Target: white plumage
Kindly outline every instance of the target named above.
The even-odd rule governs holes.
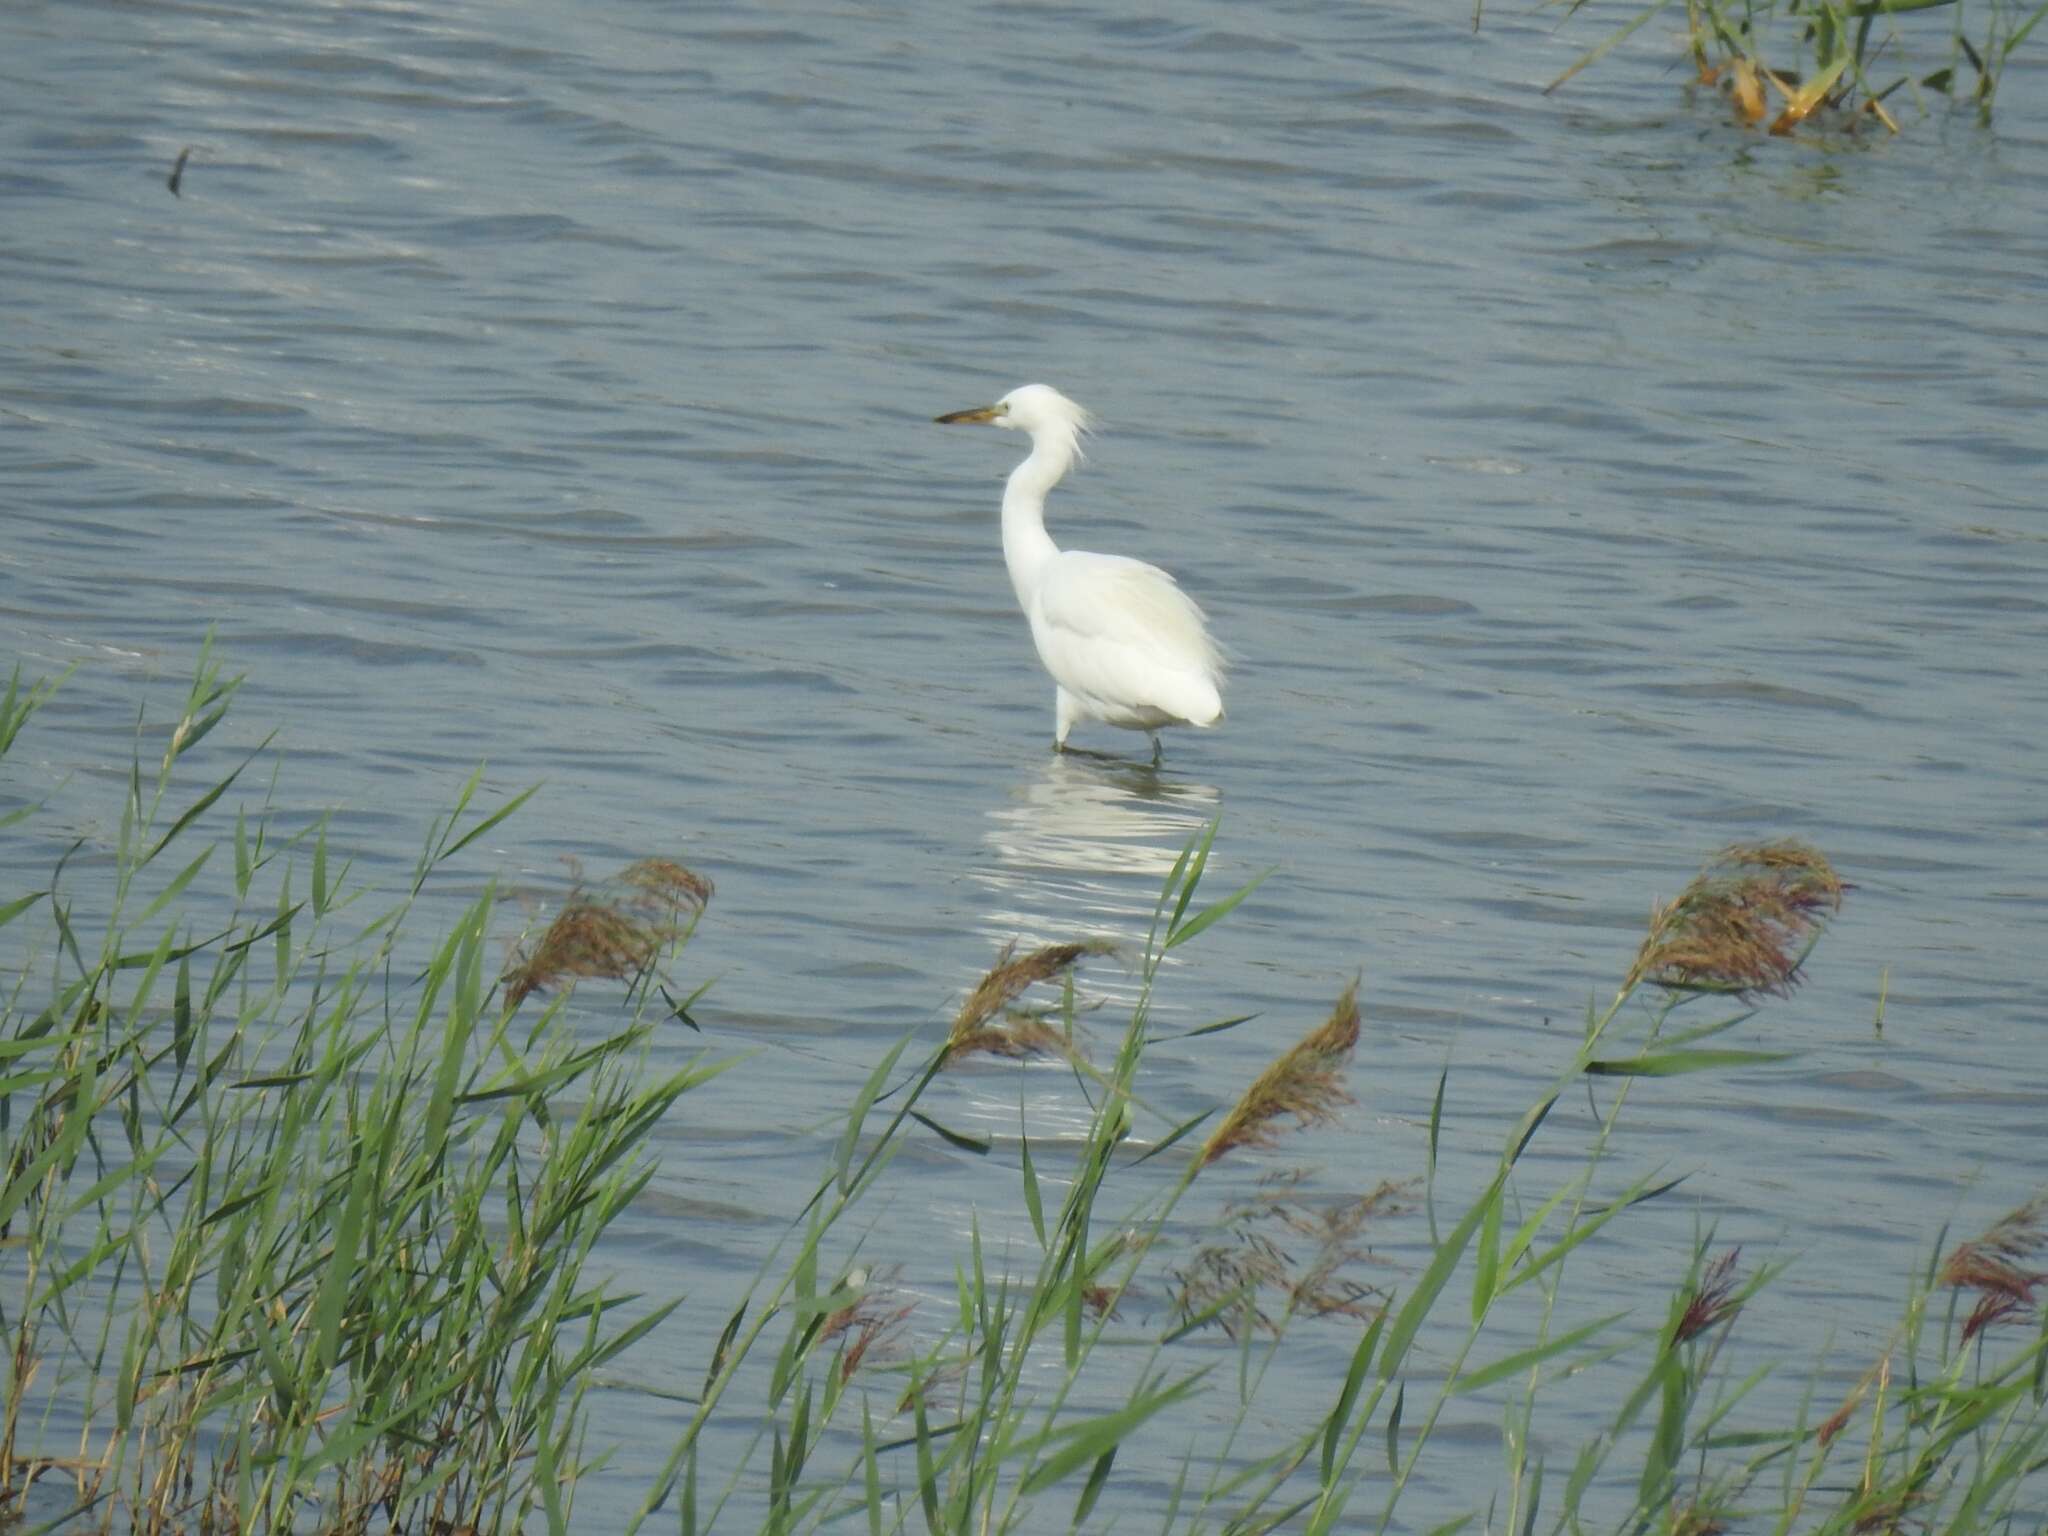
[[[1080,439],[1091,423],[1087,411],[1049,386],[1033,384],[1015,390],[992,406],[953,412],[936,419],[943,424],[982,422],[1029,432],[1033,451],[1009,476],[1001,509],[1006,564],[1042,662],[1057,684],[1055,748],[1063,750],[1072,727],[1085,719],[1150,733],[1169,725],[1211,726],[1221,721],[1223,665],[1199,606],[1160,568],[1131,558],[1058,548],[1044,527],[1044,499],[1078,460]]]

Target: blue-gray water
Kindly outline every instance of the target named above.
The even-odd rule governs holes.
[[[1794,834],[1824,847],[1856,887],[1802,990],[1732,1038],[1801,1053],[1781,1066],[1637,1088],[1616,1166],[1690,1174],[1574,1280],[1582,1316],[1631,1304],[1652,1322],[1698,1228],[1798,1263],[1744,1327],[1806,1372],[1831,1329],[1843,1387],[1870,1361],[1937,1229],[1979,1227],[2048,1180],[2040,933],[2048,908],[2048,528],[2039,511],[2048,452],[2048,43],[2014,57],[1994,122],[1903,105],[1903,136],[1774,140],[1734,127],[1662,17],[1554,96],[1539,89],[1629,13],[1427,6],[804,5],[744,12],[631,4],[221,4],[12,6],[0,18],[0,634],[28,672],[81,668],[6,764],[7,795],[51,797],[18,858],[111,834],[138,701],[167,716],[206,627],[248,684],[219,755],[279,730],[285,822],[327,809],[360,877],[394,886],[473,764],[494,795],[546,785],[464,868],[541,888],[657,850],[711,874],[720,892],[682,966],[713,1049],[753,1053],[662,1132],[663,1169],[608,1260],[631,1289],[694,1294],[625,1375],[693,1388],[741,1277],[808,1189],[856,1083],[905,1028],[936,1032],[1002,941],[1138,931],[1175,850],[1220,811],[1214,891],[1272,867],[1260,893],[1169,968],[1161,1014],[1184,1023],[1257,1010],[1254,1025],[1157,1052],[1147,1083],[1174,1114],[1225,1099],[1361,969],[1367,1022],[1344,1126],[1218,1172],[1214,1199],[1304,1160],[1334,1189],[1420,1171],[1430,1097],[1447,1062],[1446,1193],[1467,1193],[1629,962],[1649,908],[1726,841]],[[1088,469],[1052,500],[1055,536],[1166,563],[1207,606],[1236,663],[1223,730],[1170,738],[1162,772],[1050,757],[1052,702],[1002,573],[994,508],[1019,440],[928,421],[1043,378],[1103,417]],[[1012,1175],[932,1141],[904,1160],[864,1260],[895,1266],[939,1332],[966,1225],[1023,1236]],[[683,1414],[625,1388],[600,1402],[597,1434],[625,1448],[579,1510],[601,1526],[638,1498]],[[1421,1499],[1475,1504],[1500,1466],[1494,1407],[1453,1404],[1466,1455],[1434,1463]],[[1017,1067],[949,1078],[927,1107],[966,1128],[1015,1130]],[[1169,1435],[1153,1465],[1120,1464],[1116,1509],[1148,1510],[1180,1444]],[[1269,1408],[1276,1435],[1330,1398],[1312,1361]],[[1034,1114],[1080,1118],[1069,1078],[1027,1075]],[[1384,1229],[1393,1284],[1420,1268],[1422,1224]],[[1570,1167],[1591,1120],[1570,1100],[1547,1128]],[[1076,744],[1143,757],[1143,739],[1086,727]],[[1561,1457],[1587,1425],[1540,1425]]]

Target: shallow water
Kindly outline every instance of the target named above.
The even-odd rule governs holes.
[[[2048,529],[2042,521],[2048,70],[2023,49],[1988,132],[1966,115],[1913,117],[1899,139],[1769,140],[1733,127],[1656,22],[1555,96],[1539,91],[1627,8],[1577,17],[1321,3],[1158,12],[827,5],[723,17],[639,6],[14,6],[0,20],[0,627],[28,672],[82,667],[7,764],[7,794],[51,799],[16,869],[111,828],[139,699],[166,718],[206,628],[249,683],[218,757],[280,731],[279,814],[293,826],[328,807],[361,876],[392,885],[476,762],[493,794],[546,785],[464,870],[543,888],[659,850],[712,875],[720,893],[680,969],[718,982],[699,1014],[712,1047],[754,1054],[662,1132],[663,1172],[609,1258],[629,1288],[697,1295],[633,1369],[694,1379],[753,1260],[817,1172],[852,1089],[903,1030],[937,1031],[1002,942],[1144,931],[1162,875],[1193,830],[1221,813],[1213,891],[1272,869],[1260,893],[1170,967],[1159,1007],[1176,1024],[1258,1011],[1255,1024],[1159,1051],[1150,1086],[1178,1114],[1224,1099],[1361,969],[1368,1025],[1345,1126],[1218,1174],[1218,1200],[1295,1159],[1347,1189],[1421,1170],[1430,1098],[1447,1062],[1446,1196],[1470,1189],[1631,957],[1648,908],[1726,841],[1796,834],[1824,847],[1857,887],[1802,990],[1736,1036],[1801,1054],[1771,1068],[1637,1088],[1617,1164],[1690,1175],[1577,1281],[1584,1313],[1661,1304],[1696,1231],[1800,1260],[1745,1330],[1806,1360],[1830,1328],[1853,1380],[1942,1224],[1973,1231],[2048,1179],[2038,934],[2045,914]],[[1052,758],[1052,703],[1002,573],[993,509],[1019,442],[928,421],[1040,377],[1094,407],[1107,428],[1049,511],[1056,537],[1164,562],[1207,605],[1236,662],[1225,729],[1172,737],[1156,774],[1139,738],[1086,728],[1076,741],[1134,762]],[[1011,1176],[933,1141],[909,1157],[868,1255],[944,1308],[955,1232],[1020,1227]],[[1084,1114],[1063,1074],[995,1066],[947,1080],[930,1108],[963,1128],[1014,1134],[1020,1093],[1051,1134]],[[627,1437],[612,1495],[632,1503],[677,1420],[626,1390],[601,1403],[599,1434]],[[1493,1408],[1452,1414],[1480,1480],[1500,1464]],[[1149,1506],[1164,1465],[1119,1467],[1125,1509]],[[1414,1218],[1384,1234],[1397,1279],[1420,1267]],[[1569,1169],[1590,1121],[1568,1102],[1549,1126]],[[1090,972],[1111,1024],[1130,977]]]

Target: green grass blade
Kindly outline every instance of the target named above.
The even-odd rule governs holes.
[[[1163,1152],[1191,1134],[1217,1113],[1217,1107],[1211,1106],[1171,1129],[1163,1138],[1148,1148],[1134,1160],[1133,1164],[1142,1163]]]
[[[1175,907],[1166,926],[1169,935],[1180,925],[1198,887],[1220,824],[1220,815],[1211,820],[1190,842],[1168,878],[1167,891],[1171,893],[1175,879],[1180,881]]]
[[[1072,1528],[1078,1531],[1084,1526],[1097,1501],[1115,1461],[1117,1447],[1113,1445],[1096,1460],[1076,1505],[1071,1524]]]
[[[1626,1309],[1589,1322],[1545,1343],[1514,1353],[1478,1370],[1461,1373],[1448,1388],[1454,1394],[1463,1394],[1482,1390],[1502,1380],[1519,1375],[1576,1346],[1629,1315]]]
[[[1046,1248],[1047,1240],[1039,1183],[1031,1153],[1028,1135],[1020,1135],[1022,1186],[1027,1212],[1037,1241],[1042,1251]]]
[[[316,1298],[312,1316],[315,1342],[311,1360],[319,1375],[305,1383],[309,1399],[323,1394],[325,1379],[333,1372],[337,1360],[344,1308],[357,1270],[359,1247],[376,1169],[376,1163],[359,1149],[340,1219],[335,1226],[331,1255]]]
[[[1580,58],[1568,69],[1544,87],[1544,95],[1554,91],[1575,75],[1600,59],[1661,12],[1671,0],[1654,0],[1633,18]]]
[[[1480,1227],[1471,1301],[1471,1318],[1475,1324],[1481,1321],[1495,1297],[1500,1251],[1500,1237],[1502,1213],[1506,1198],[1506,1185],[1496,1185],[1486,1203],[1486,1209]]]
[[[182,814],[139,862],[145,864],[151,862],[174,840],[188,828],[214,804],[240,776],[268,747],[274,735],[268,736],[224,779],[207,791]]]
[[[452,844],[446,844],[437,851],[433,862],[438,865],[461,851],[479,838],[487,834],[522,807],[543,786],[535,784],[520,792],[488,815]]]
[[[1170,929],[1163,947],[1169,951],[1189,941],[1230,913],[1260,886],[1274,871],[1270,869],[1256,876],[1249,882],[1230,895],[1205,908],[1194,916]]]
[[[1190,1395],[1209,1372],[1206,1367],[1165,1388],[1139,1394],[1123,1408],[1033,1438],[1014,1448],[1013,1454],[1034,1454],[1054,1439],[1067,1442],[1058,1451],[1035,1465],[1022,1481],[1020,1492],[1027,1497],[1059,1482],[1083,1465],[1089,1465],[1110,1454],[1131,1432],[1164,1409]]]
[[[312,864],[312,900],[314,917],[325,917],[329,906],[329,893],[327,871],[327,820],[323,817],[319,825],[314,848]]]
[[[49,891],[36,891],[0,906],[0,928],[5,926],[35,903],[48,895]]]
[[[4,1230],[13,1215],[34,1191],[45,1175],[53,1169],[68,1168],[83,1144],[90,1122],[98,1085],[97,1054],[89,1046],[81,1052],[73,1092],[73,1109],[65,1115],[59,1133],[0,1192],[0,1230]]]
[[[1233,1029],[1263,1017],[1262,1013],[1255,1012],[1231,1017],[1179,1032],[1163,1032],[1154,1037],[1160,1040],[1188,1040]]]
[[[135,921],[135,927],[144,926],[170,903],[180,895],[206,864],[214,851],[214,845],[209,845],[168,883],[163,891],[151,901]]]
[[[1326,1422],[1319,1466],[1319,1484],[1326,1488],[1330,1486],[1335,1471],[1338,1445],[1349,1422],[1370,1367],[1371,1361],[1386,1321],[1386,1314],[1382,1312],[1374,1318],[1354,1350],[1343,1386]]]
[[[1472,1237],[1486,1215],[1489,1206],[1504,1186],[1508,1171],[1498,1172],[1485,1194],[1469,1208],[1449,1237],[1437,1247],[1436,1253],[1401,1308],[1380,1351],[1379,1378],[1389,1382],[1400,1367],[1422,1323],[1435,1304]]]
[[[1434,1196],[1443,1108],[1448,1076],[1448,1063],[1441,1069],[1433,1100],[1429,1121],[1425,1173],[1425,1209],[1432,1245],[1439,1241],[1437,1229]]]
[[[1389,1476],[1395,1478],[1399,1476],[1399,1434],[1405,1403],[1405,1381],[1397,1387],[1384,1433],[1385,1451]]]
[[[869,1536],[882,1536],[882,1496],[872,1416],[868,1399],[862,1396],[862,1465],[864,1504],[868,1518]]]
[[[167,1147],[164,1143],[139,1154],[134,1161],[111,1170],[83,1192],[72,1199],[65,1211],[66,1216],[75,1215],[95,1205],[115,1189],[132,1181],[144,1179]]]
[[[910,1110],[908,1116],[939,1136],[949,1144],[959,1149],[979,1155],[985,1155],[992,1149],[993,1143],[991,1139],[954,1131],[918,1111]]]
[[[837,1149],[835,1177],[842,1195],[850,1189],[852,1177],[852,1161],[866,1117],[912,1037],[906,1033],[885,1055],[864,1081],[849,1112],[847,1124]]]
[[[1685,1050],[1649,1053],[1630,1058],[1593,1060],[1584,1069],[1588,1075],[1665,1077],[1705,1071],[1774,1063],[1792,1059],[1800,1053],[1739,1050]]]
[[[233,839],[236,893],[238,901],[246,901],[249,887],[253,873],[253,868],[244,813],[238,807]]]

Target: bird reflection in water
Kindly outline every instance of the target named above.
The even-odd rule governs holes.
[[[1047,759],[988,812],[990,824],[982,839],[989,855],[976,872],[996,901],[985,918],[985,930],[999,943],[1015,940],[1023,945],[1086,936],[1109,937],[1135,953],[1143,947],[1163,881],[1192,837],[1221,808],[1220,790],[1144,764],[1068,753]]]
[[[1219,789],[1163,773],[1148,764],[1069,753],[1043,760],[991,807],[974,878],[986,891],[983,964],[1012,944],[1024,955],[1046,944],[1107,939],[1128,958],[1089,960],[1076,980],[1076,1001],[1082,1011],[1083,1049],[1123,1029],[1142,991],[1141,957],[1165,878],[1191,839],[1221,808]],[[1014,1132],[1020,1112],[1036,1140],[1084,1137],[1092,1109],[1087,1096],[1073,1093],[1064,1063],[1050,1056],[1022,1075],[983,1069],[963,1075],[955,1125]],[[1057,993],[1040,986],[1029,1004],[1058,1007]]]

